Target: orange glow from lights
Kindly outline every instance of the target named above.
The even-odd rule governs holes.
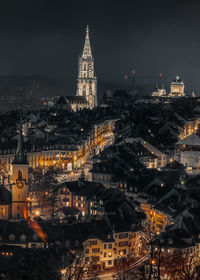
[[[63,276],[66,272],[66,269],[64,268],[63,267],[60,271]]]
[[[26,207],[23,209],[24,217],[27,221],[29,225],[34,231],[34,232],[38,234],[38,236],[42,239],[44,243],[47,243],[47,234],[45,233],[37,222],[33,220],[29,217],[28,216],[27,208]],[[35,211],[38,212],[40,211]]]
[[[37,209],[34,214],[37,218],[40,214],[40,213]]]

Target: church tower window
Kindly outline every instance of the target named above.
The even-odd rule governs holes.
[[[21,181],[22,177],[22,171],[20,169],[18,172],[18,179],[20,179]]]

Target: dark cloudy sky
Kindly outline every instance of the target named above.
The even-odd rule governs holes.
[[[200,5],[199,1],[189,0],[158,1],[142,0],[123,1],[113,0],[74,1],[64,0],[8,0],[0,2],[0,75],[15,74],[36,74],[48,76],[60,76],[73,79],[77,74],[77,57],[84,43],[85,25],[90,24],[90,34],[95,61],[96,72],[99,80],[113,82],[122,82],[124,75],[129,73],[132,69],[136,69],[138,76],[154,75],[161,72],[165,74],[166,80],[171,80],[175,74],[180,74],[184,79],[189,89],[200,90]]]

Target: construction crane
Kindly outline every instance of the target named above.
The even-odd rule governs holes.
[[[131,75],[126,75],[123,77],[127,80],[131,80],[131,89],[134,90],[135,88],[136,83],[136,79],[143,79],[156,78],[160,78],[160,80],[163,76],[163,73],[156,74],[150,75],[142,75],[136,76],[136,70],[132,70],[131,73]]]

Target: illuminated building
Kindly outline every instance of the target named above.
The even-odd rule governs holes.
[[[193,169],[195,170],[199,170],[200,168],[200,138],[198,134],[193,134],[183,139],[178,141],[176,144],[176,153],[175,157],[177,161],[178,161],[186,167],[187,167],[188,171]]]
[[[158,209],[154,208],[153,205],[152,205],[148,203],[142,203],[141,205],[141,209],[143,210],[147,217],[147,221],[150,226],[151,233],[152,232],[153,232],[157,234],[164,231],[166,227],[166,226],[170,224],[172,220],[170,216],[163,212]]]
[[[27,159],[29,166],[34,169],[39,167],[44,168],[54,167],[56,169],[63,169],[68,171],[72,171],[77,169],[81,167],[86,161],[89,156],[94,153],[98,153],[106,144],[108,140],[112,140],[114,136],[113,132],[114,130],[115,120],[108,120],[94,125],[86,136],[82,140],[80,137],[79,142],[70,143],[48,144],[41,147],[41,150],[36,151],[33,147],[32,150],[27,152]],[[13,168],[12,163],[14,156],[13,150],[10,149],[5,151],[1,150],[0,153],[0,159],[1,163],[5,165],[5,170],[9,173],[10,181],[7,183],[10,183],[12,179],[12,172]]]
[[[79,58],[78,67],[78,74],[77,85],[76,96],[67,96],[65,97],[61,96],[58,100],[56,104],[57,108],[64,109],[75,112],[80,110],[87,109],[91,109],[91,110],[97,106],[97,77],[95,76],[94,65],[94,60],[91,49],[89,34],[89,28],[87,25],[86,32],[85,42],[82,54]]]
[[[96,236],[88,238],[84,243],[84,250],[86,259],[90,260],[91,259],[97,262],[101,269],[112,267],[116,265],[118,261],[122,258],[132,257],[136,257],[141,254],[140,247],[141,243],[140,232],[136,231],[134,232],[130,230],[125,232],[114,230],[112,233],[112,231],[106,235],[102,235],[102,239]]]
[[[152,96],[157,97],[164,97],[162,96],[166,97],[166,90],[163,86],[163,84],[161,88],[158,88],[156,85],[156,89],[152,92]]]
[[[70,182],[64,183],[60,186],[58,191],[56,207],[57,209],[61,209],[66,207],[71,208],[76,208],[81,213],[82,219],[83,220],[87,219],[89,217],[93,217],[96,219],[102,219],[104,214],[104,211],[103,202],[101,198],[97,198],[94,194],[97,190],[102,188],[103,187],[98,184],[96,184],[92,182],[79,180],[79,181]]]
[[[12,219],[24,219],[24,215],[28,212],[28,203],[27,199],[28,195],[28,168],[29,168],[26,155],[23,149],[22,131],[22,127],[20,124],[20,130],[17,149],[15,157],[12,163],[13,167],[13,172],[12,177],[13,181],[12,190]]]
[[[184,83],[181,79],[180,76],[176,76],[176,77],[171,83],[171,90],[168,96],[169,97],[183,97],[185,96],[184,89]]]
[[[78,76],[77,89],[76,96],[80,96],[85,98],[89,105],[89,108],[92,109],[97,106],[97,79],[95,75],[94,68],[94,61],[91,50],[89,34],[89,28],[87,25],[85,42],[82,55],[79,59],[79,67]]]
[[[180,134],[179,135],[179,139],[181,139],[181,140],[187,137],[192,134],[195,134],[197,131],[199,127],[199,119],[194,119],[196,120],[190,120],[186,122],[181,130]]]
[[[90,108],[88,103],[85,97],[83,96],[66,96],[66,102],[69,104],[71,111],[75,111],[74,112],[85,109],[89,109]]]
[[[6,200],[1,206],[1,202],[0,205],[0,219],[11,219],[15,221],[18,221],[25,218],[24,217],[25,213],[27,213],[28,209],[28,199],[27,201],[28,193],[28,168],[29,168],[26,155],[23,149],[22,130],[22,126],[20,123],[20,131],[18,140],[18,144],[16,152],[14,159],[11,164],[12,164],[12,181],[11,196],[10,194],[11,200]],[[6,193],[8,198],[8,190],[4,188],[4,194]]]

